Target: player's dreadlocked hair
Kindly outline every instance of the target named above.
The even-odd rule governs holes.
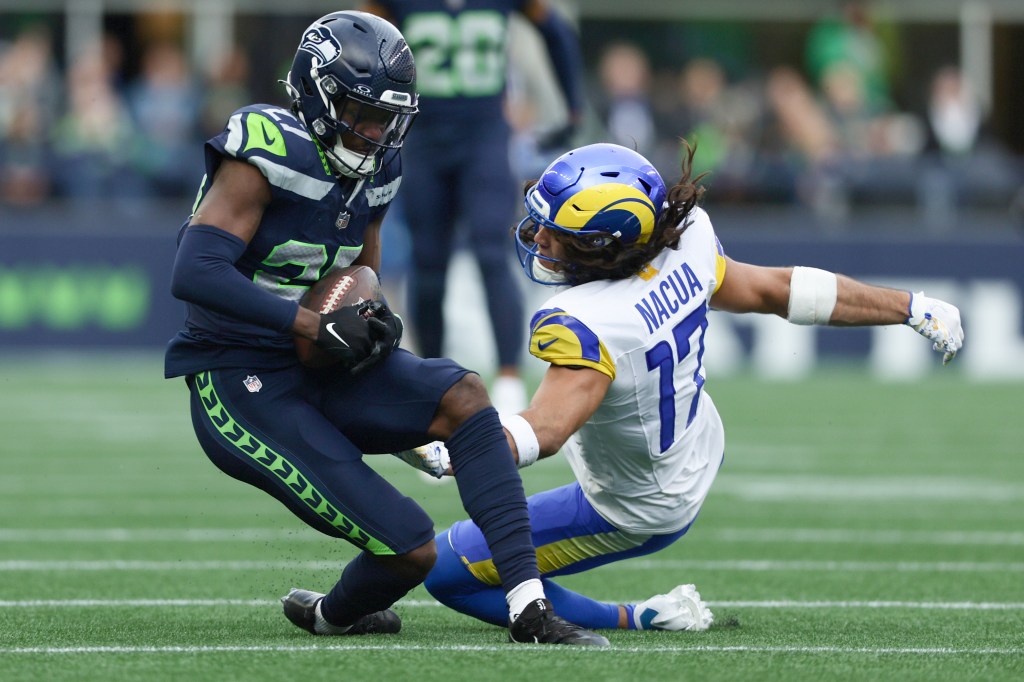
[[[623,243],[620,239],[607,235],[573,235],[557,230],[551,230],[551,237],[563,247],[562,271],[568,284],[573,286],[599,280],[619,280],[633,276],[665,248],[676,248],[682,235],[690,224],[689,214],[703,196],[705,189],[699,182],[706,174],[691,177],[696,145],[692,146],[685,140],[680,140],[684,151],[681,166],[681,179],[668,191],[667,204],[660,215],[649,240],[644,243]],[[536,229],[535,225],[529,233],[520,234],[524,239],[531,241]],[[523,188],[527,191],[539,181],[533,180]]]

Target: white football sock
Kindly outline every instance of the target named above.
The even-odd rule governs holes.
[[[314,628],[316,632],[322,635],[338,635],[343,634],[349,630],[353,626],[337,626],[330,623],[323,617],[321,609],[322,599],[317,601],[315,609],[315,624]]]
[[[534,601],[541,599],[546,599],[542,584],[539,579],[531,579],[521,583],[508,592],[506,596],[506,600],[509,607],[510,619],[514,622],[528,605]]]

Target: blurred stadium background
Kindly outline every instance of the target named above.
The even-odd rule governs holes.
[[[961,306],[967,331],[967,348],[949,368],[907,329],[841,330],[794,327],[776,319],[713,317],[706,357],[711,390],[729,428],[728,459],[693,536],[648,561],[625,562],[566,581],[602,599],[634,600],[684,579],[695,581],[725,625],[695,639],[642,633],[614,636],[609,656],[546,655],[502,646],[499,632],[437,607],[421,589],[398,605],[407,627],[394,643],[314,643],[282,622],[274,600],[291,581],[320,586],[353,551],[307,532],[272,500],[217,473],[200,453],[189,424],[183,384],[161,380],[161,350],[182,321],[182,307],[167,291],[177,229],[189,212],[200,177],[202,141],[220,130],[232,109],[254,101],[284,103],[280,86],[302,28],[318,16],[356,3],[298,0],[0,0],[0,448],[6,465],[0,479],[0,672],[1,679],[317,679],[343,659],[347,677],[479,680],[481,668],[510,680],[544,669],[567,679],[895,679],[1020,680],[1024,602],[1020,579],[1024,489],[1020,408],[1024,394],[1024,5],[1020,0],[726,0],[559,0],[579,29],[586,64],[589,111],[574,143],[613,139],[649,154],[669,181],[676,179],[679,136],[698,142],[700,169],[709,170],[706,207],[729,254],[763,264],[812,264],[891,286],[920,288]],[[533,177],[558,150],[539,150],[537,140],[562,124],[563,109],[534,35],[518,24],[511,40],[513,155],[522,178]],[[485,373],[494,364],[474,262],[459,254],[451,272],[448,354]],[[432,486],[392,458],[372,458],[444,526],[463,515],[453,486]],[[392,211],[385,229],[384,283],[397,310],[403,309],[408,229]],[[568,467],[558,457],[523,474],[530,492],[569,481]],[[523,282],[525,295],[538,304],[547,291]],[[543,367],[524,357],[534,381]]]
[[[970,336],[959,372],[978,378],[1024,379],[1024,347],[1020,319],[1024,298],[1024,98],[1024,4],[1016,0],[807,0],[632,3],[564,0],[558,3],[579,28],[587,72],[589,111],[573,143],[611,140],[634,146],[654,160],[669,181],[677,177],[680,136],[698,143],[698,168],[711,171],[706,205],[730,255],[769,264],[808,263],[895,286],[922,287],[961,306]],[[202,140],[220,130],[233,108],[252,101],[283,103],[281,86],[299,33],[315,16],[357,3],[253,0],[0,0],[0,349],[160,348],[178,326],[181,308],[165,291],[176,230],[188,213],[200,177]],[[828,357],[862,362],[881,377],[915,378],[934,368],[920,343],[886,331],[839,333],[792,328],[775,320],[720,320],[708,364],[719,373],[749,367],[771,376],[797,378]],[[536,148],[543,133],[561,125],[562,107],[534,35],[518,24],[510,41],[513,88],[508,110],[518,132],[513,152],[519,175],[532,178],[558,150]],[[472,262],[461,257],[452,271],[450,354],[475,368],[493,365]],[[386,233],[385,284],[399,309],[403,299],[407,230],[392,210]],[[523,285],[532,301],[543,296],[541,288]]]

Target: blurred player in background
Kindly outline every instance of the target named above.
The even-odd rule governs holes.
[[[421,96],[417,131],[403,150],[407,181],[401,202],[411,241],[412,272],[409,291],[412,320],[421,356],[440,357],[443,352],[443,306],[448,268],[459,224],[465,228],[482,276],[499,366],[490,394],[497,408],[516,412],[526,406],[526,393],[519,371],[523,342],[524,305],[504,241],[515,215],[517,188],[510,162],[510,128],[503,111],[506,87],[508,23],[513,10],[525,17],[542,35],[568,109],[568,125],[543,144],[565,144],[582,115],[582,70],[577,38],[570,24],[542,0],[373,0],[365,8],[394,22],[405,35],[418,63],[417,88]]]
[[[797,324],[847,326],[906,324],[927,338],[948,362],[962,346],[963,335],[958,308],[927,296],[873,286],[812,267],[764,267],[736,261],[726,256],[706,213],[697,204],[704,190],[690,177],[691,151],[685,157],[681,182],[668,190],[655,168],[640,154],[613,144],[596,144],[577,149],[556,159],[526,194],[528,216],[517,226],[517,250],[527,275],[536,282],[569,287],[552,296],[532,318],[530,351],[550,365],[528,409],[502,418],[520,468],[563,448],[578,482],[528,497],[533,536],[547,594],[560,614],[588,628],[699,630],[709,627],[713,617],[693,585],[684,585],[635,605],[604,604],[556,585],[551,578],[658,551],[682,537],[693,524],[724,458],[724,429],[718,413],[704,386],[703,356],[709,309],[775,314]],[[491,555],[478,528],[467,519],[438,535],[439,558],[425,585],[433,596],[451,608],[493,624],[504,622],[504,602]]]
[[[171,292],[187,303],[186,324],[168,346],[165,375],[187,377],[194,429],[207,456],[226,474],[266,491],[314,529],[354,544],[363,551],[346,565],[339,581],[326,595],[296,588],[282,599],[285,615],[296,625],[318,635],[397,633],[401,621],[388,607],[422,582],[437,557],[432,521],[415,502],[398,491],[364,462],[362,455],[412,447],[437,437],[447,439],[464,507],[485,533],[507,589],[512,641],[603,645],[607,640],[558,618],[546,601],[531,543],[524,490],[496,413],[478,376],[446,359],[425,360],[398,348],[403,324],[380,300],[323,315],[298,305],[303,293],[327,271],[357,263],[380,271],[380,224],[402,178],[399,151],[417,109],[414,59],[399,30],[377,16],[347,10],[326,15],[305,30],[286,82],[292,110],[259,103],[232,114],[224,131],[206,143],[206,172],[192,216],[180,231]],[[311,370],[298,363],[292,335],[307,338],[339,358],[335,367]]]

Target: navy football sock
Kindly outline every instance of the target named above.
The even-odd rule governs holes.
[[[374,560],[368,553],[364,552],[347,564],[339,581],[325,597],[321,604],[321,611],[324,618],[330,624],[343,627],[351,625],[362,616],[388,608],[419,584],[419,580],[407,578],[392,570],[383,562]]]
[[[529,519],[524,490],[496,410],[489,407],[472,416],[459,426],[446,442],[464,508],[482,532],[490,550],[504,588],[506,592],[526,580],[539,578],[535,551],[531,540]]]

